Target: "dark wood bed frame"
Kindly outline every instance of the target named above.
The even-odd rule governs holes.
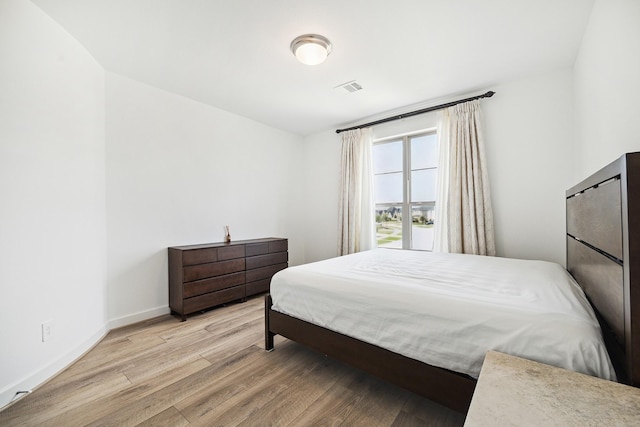
[[[620,381],[636,386],[640,386],[640,153],[631,153],[623,156],[567,191],[567,269],[581,285],[596,311],[602,327],[610,354]],[[265,350],[274,350],[274,335],[281,335],[355,367],[462,413],[467,412],[477,380],[465,375],[433,366],[272,310],[271,295],[265,295]]]
[[[567,191],[567,269],[580,284],[597,313],[612,361],[620,382],[640,387],[640,153],[627,153]]]

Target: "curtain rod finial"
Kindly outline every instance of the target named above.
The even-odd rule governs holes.
[[[493,91],[489,91],[484,95],[487,97],[491,97],[496,93]]]

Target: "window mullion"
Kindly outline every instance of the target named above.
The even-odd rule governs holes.
[[[412,244],[411,243],[411,195],[411,147],[409,136],[403,136],[403,172],[405,187],[402,213],[403,249],[411,249]]]

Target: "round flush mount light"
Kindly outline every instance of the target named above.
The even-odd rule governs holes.
[[[331,52],[332,46],[329,40],[323,36],[315,34],[306,34],[295,38],[291,43],[290,47],[292,52],[301,63],[308,65],[316,65],[323,62]]]

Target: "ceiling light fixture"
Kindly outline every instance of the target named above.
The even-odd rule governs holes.
[[[290,47],[292,52],[301,63],[308,65],[316,65],[323,62],[331,52],[332,48],[331,42],[326,37],[315,34],[306,34],[297,37],[292,41]]]

